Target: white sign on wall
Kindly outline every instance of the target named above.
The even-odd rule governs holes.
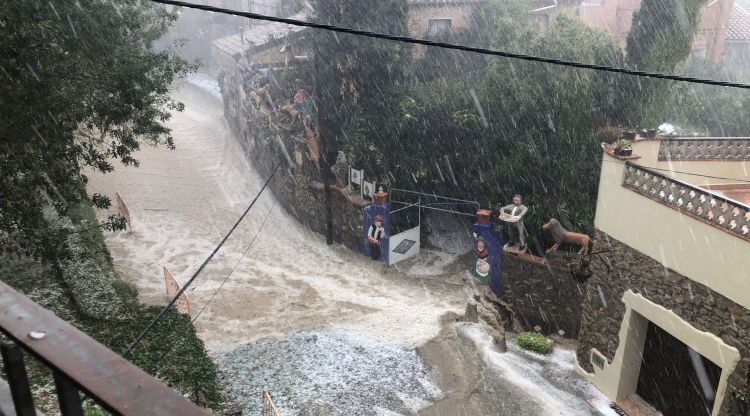
[[[391,265],[419,254],[420,250],[420,225],[398,234],[389,238],[389,248],[390,252],[388,257],[389,265]]]
[[[353,169],[350,165],[349,170],[349,180],[351,184],[362,185],[363,171],[364,170],[361,170]]]
[[[375,182],[370,182],[362,180],[362,198],[365,199],[365,198],[374,199],[375,189]]]

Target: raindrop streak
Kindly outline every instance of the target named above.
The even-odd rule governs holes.
[[[488,122],[487,121],[483,110],[481,106],[478,98],[474,90],[475,89],[470,89],[470,94],[472,98],[475,108],[479,114],[481,118],[482,124],[484,128],[488,128],[489,126]]]
[[[30,64],[26,63],[26,65],[29,70],[35,79],[39,82],[42,80],[38,76],[33,69]]]
[[[709,401],[713,400],[715,395],[706,371],[704,364],[700,355],[693,349],[688,347],[688,351],[692,363],[698,377],[705,398]]]
[[[75,38],[78,38],[77,33],[75,29],[71,18],[70,15],[67,15],[67,19]]]
[[[446,161],[454,186],[458,186],[452,167],[448,157],[448,155],[444,155],[444,157]]]
[[[62,19],[61,18],[54,5],[52,2],[49,2],[49,4],[54,13],[58,19]]]
[[[602,302],[604,307],[607,308],[607,303],[604,296],[603,292],[600,286],[597,286],[597,290],[600,298]]]
[[[435,165],[439,174],[440,178],[442,182],[445,182],[445,180],[441,170],[438,163],[436,162],[435,161]]]

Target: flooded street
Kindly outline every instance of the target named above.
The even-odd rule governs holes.
[[[452,414],[451,398],[467,386],[448,386],[441,375],[448,368],[455,368],[468,386],[483,381],[482,388],[504,394],[479,394],[477,406],[505,414],[548,414],[573,415],[594,414],[584,400],[599,397],[593,389],[574,386],[586,384],[573,374],[573,353],[557,352],[549,362],[512,349],[505,356],[491,351],[487,336],[477,327],[454,327],[455,317],[462,313],[472,293],[469,276],[456,260],[465,253],[456,242],[466,236],[434,236],[426,253],[389,269],[341,246],[327,246],[322,236],[311,233],[289,216],[266,192],[188,291],[193,317],[204,310],[195,323],[200,335],[222,371],[225,385],[248,415],[258,409],[261,388],[268,387],[285,414],[300,414],[317,409],[327,414]],[[108,235],[107,241],[119,273],[137,286],[143,302],[160,305],[167,301],[161,267],[166,266],[182,284],[187,281],[255,196],[264,181],[249,165],[223,119],[220,100],[203,90],[186,83],[173,94],[187,105],[184,112],[175,114],[169,122],[178,149],[144,148],[136,156],[141,163],[139,168],[118,167],[112,175],[90,174],[89,191],[112,196],[119,191],[132,212],[133,230]],[[563,368],[565,382],[555,381],[561,376],[548,368]],[[453,339],[438,336],[447,329],[454,332]],[[461,407],[471,406],[468,397]]]

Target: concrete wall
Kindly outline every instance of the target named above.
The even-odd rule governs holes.
[[[745,390],[750,364],[750,311],[710,288],[663,266],[660,262],[604,232],[597,230],[595,250],[610,250],[602,255],[604,260],[592,262],[593,275],[586,284],[581,319],[577,357],[580,372],[596,385],[612,400],[620,399],[635,391],[647,325],[651,321],[719,366],[722,372],[713,415],[729,415],[732,400],[724,400],[728,386]],[[599,354],[605,361],[601,369],[592,363],[592,354]]]
[[[725,296],[746,308],[750,307],[750,242],[696,219],[688,216],[622,186],[625,165],[622,161],[605,154],[603,159],[596,210],[595,227],[653,259],[658,259],[665,269],[671,269]],[[717,165],[722,162],[709,162]],[[719,173],[715,168],[712,173]]]

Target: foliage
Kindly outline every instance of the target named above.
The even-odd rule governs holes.
[[[639,9],[634,13],[631,31],[628,36],[626,49],[628,66],[634,69],[652,72],[673,73],[680,68],[690,55],[701,17],[702,8],[707,0],[643,0]],[[630,94],[626,102],[629,103],[628,111],[631,124],[656,125],[663,121],[665,114],[665,105],[673,83],[667,81],[644,78],[630,78],[627,90]]]
[[[554,216],[570,231],[592,232],[601,156],[600,142],[614,142],[621,136],[614,126],[643,124],[663,119],[666,84],[600,71],[589,71],[427,47],[410,72],[398,71],[396,78],[382,68],[383,61],[368,61],[374,68],[349,65],[345,51],[380,41],[352,41],[326,34],[328,43],[319,42],[318,84],[329,90],[332,103],[322,116],[337,129],[335,145],[345,151],[351,164],[365,169],[366,174],[388,179],[395,186],[477,201],[487,207],[508,203],[514,194],[521,193],[529,210],[525,220],[532,252],[544,252],[541,225]],[[644,0],[631,33],[627,58],[613,37],[604,31],[587,26],[573,16],[559,14],[542,34],[536,29],[527,0],[491,0],[477,6],[466,31],[452,34],[452,41],[514,52],[619,67],[630,65],[636,69],[673,72],[686,58],[696,32],[701,1],[693,0],[673,9],[660,7],[652,0]],[[378,22],[343,15],[349,2],[338,0],[323,16],[342,16],[354,26],[370,27]],[[356,101],[347,95],[368,85],[376,92],[388,91],[387,101],[379,94],[356,94]],[[681,30],[677,47],[663,38]],[[407,60],[395,59],[392,64],[401,69]],[[392,31],[379,25],[379,31]]]
[[[724,137],[737,137],[746,136],[750,130],[750,115],[744,110],[750,107],[750,92],[737,89],[685,83],[681,83],[674,86],[667,104],[667,119],[677,125],[682,126],[675,134],[684,136],[701,135]],[[688,62],[684,73],[689,76],[736,81],[736,77],[722,68],[702,58],[696,57]]]
[[[385,140],[389,135],[382,117],[398,107],[399,101],[398,91],[405,77],[411,49],[403,44],[316,30],[313,34],[312,43],[316,51],[313,60],[311,79],[316,87],[318,97],[321,140],[322,168],[324,172],[333,164],[339,147],[348,155],[355,155],[356,159],[349,161],[364,168],[366,172],[385,171],[387,167]],[[407,20],[408,4],[406,0],[316,0],[313,5],[316,13],[313,19],[318,22],[338,25],[346,27],[375,28],[379,31],[399,35],[407,34]]]
[[[162,123],[169,118],[171,111],[181,109],[182,105],[169,98],[169,88],[174,78],[184,74],[192,68],[187,62],[175,56],[172,51],[154,52],[150,48],[177,16],[162,7],[138,0],[103,2],[91,0],[52,3],[36,0],[9,3],[0,10],[0,66],[4,82],[0,83],[0,105],[13,111],[0,112],[0,215],[0,231],[7,233],[10,239],[25,242],[48,259],[53,259],[65,249],[65,240],[48,227],[42,208],[51,204],[60,215],[65,216],[69,208],[83,199],[85,177],[79,173],[82,165],[105,173],[113,170],[112,158],[130,166],[139,164],[132,154],[144,143],[173,146],[169,131]],[[98,207],[107,207],[108,201],[95,196],[94,201]]]
[[[53,263],[25,258],[0,257],[0,277],[7,283],[116,352],[121,352],[159,311],[159,307],[142,305],[138,300],[136,288],[117,276],[100,227],[88,227],[97,224],[94,211],[88,201],[82,201],[69,209],[70,219],[53,219],[62,229],[69,230],[86,225],[79,233],[67,235],[70,257],[63,260],[59,275]],[[188,317],[171,309],[129,357],[132,362],[181,392],[197,403],[218,410],[223,400],[217,381],[217,369],[209,358]],[[30,371],[35,390],[42,391],[52,382],[50,373],[39,363],[33,363]]]
[[[622,133],[621,129],[609,126],[605,126],[596,130],[595,133],[596,140],[602,142],[606,143],[611,144],[615,142],[622,137]]]
[[[615,154],[620,154],[625,151],[630,150],[632,150],[632,141],[624,139],[620,139],[614,143],[614,150]]]
[[[585,283],[591,276],[593,272],[590,267],[590,259],[587,257],[581,257],[578,259],[576,259],[568,263],[568,266],[572,277],[581,284],[585,284]]]
[[[404,94],[418,102],[409,120],[400,121],[394,129],[400,134],[392,140],[391,153],[399,156],[389,167],[401,187],[418,188],[425,192],[476,200],[486,207],[508,202],[515,193],[522,194],[530,211],[525,225],[531,234],[533,251],[542,252],[541,225],[551,217],[558,218],[567,229],[587,232],[593,221],[595,202],[589,195],[596,195],[600,155],[599,141],[594,133],[601,126],[622,124],[613,94],[619,80],[618,76],[508,60],[504,58],[492,58],[485,70],[465,73],[449,82],[444,77],[416,84]],[[543,35],[533,32],[519,14],[501,15],[508,5],[502,2],[494,15],[497,29],[494,47],[505,50],[522,50],[534,54],[597,63],[621,65],[625,58],[614,40],[603,32],[587,27],[575,18],[560,15]]]
[[[552,352],[554,342],[540,334],[531,332],[521,332],[516,338],[516,343],[520,348],[535,352],[542,354],[548,354]]]

